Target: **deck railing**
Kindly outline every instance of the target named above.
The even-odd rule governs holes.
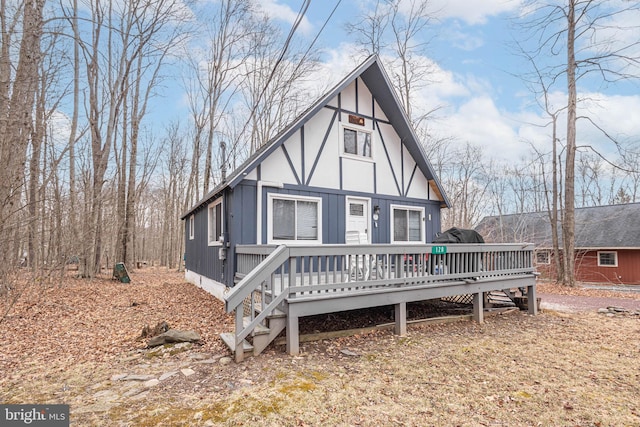
[[[429,244],[413,245],[340,245],[288,246],[241,245],[236,248],[238,284],[225,296],[226,312],[236,311],[236,353],[241,350],[243,340],[260,324],[286,301],[293,303],[297,300],[339,298],[360,293],[383,292],[387,289],[392,289],[434,285],[442,286],[449,282],[496,280],[533,274],[533,244],[460,244],[438,245]]]

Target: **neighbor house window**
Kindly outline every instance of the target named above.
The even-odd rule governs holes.
[[[210,204],[208,208],[208,244],[211,245],[220,244],[220,237],[223,233],[223,223],[222,202],[222,198],[219,199]]]
[[[272,195],[270,193],[268,201],[268,242],[277,244],[294,242],[303,243],[321,243],[321,199],[311,197]]]
[[[537,251],[536,254],[536,263],[539,264],[550,264],[550,255],[549,251]]]
[[[195,229],[195,218],[193,214],[189,217],[188,225],[189,229],[189,240],[193,240],[194,238],[195,232],[194,227]]]
[[[424,220],[424,208],[396,206],[391,205],[392,216],[391,229],[392,243],[407,242],[424,243],[425,239]]]
[[[618,264],[617,259],[617,252],[613,251],[598,251],[598,266],[613,267],[617,267]]]
[[[369,131],[345,126],[343,128],[343,150],[344,154],[352,155],[360,157],[371,158],[372,154],[371,148],[372,142],[372,133]]]

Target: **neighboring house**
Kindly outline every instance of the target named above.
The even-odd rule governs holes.
[[[186,278],[222,299],[225,287],[232,287],[237,273],[235,246],[251,244],[257,245],[335,244],[348,243],[347,236],[357,236],[359,244],[374,243],[399,244],[430,243],[440,230],[440,209],[450,206],[446,196],[394,92],[378,57],[372,56],[286,128],[266,144],[187,212],[183,216],[186,237],[185,258]]]
[[[640,284],[640,203],[580,208],[575,209],[575,237],[576,259],[575,268],[576,280],[595,283]],[[532,242],[536,248],[535,258],[536,268],[545,278],[555,279],[555,268],[549,216],[547,212],[530,213],[485,217],[475,229],[489,242],[497,243],[513,241]],[[563,239],[560,235],[560,247]]]

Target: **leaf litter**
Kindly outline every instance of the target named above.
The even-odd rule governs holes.
[[[132,284],[123,284],[103,277],[89,281],[68,277],[53,286],[31,285],[0,326],[0,400],[4,403],[70,403],[73,425],[334,425],[378,426],[383,425],[493,425],[516,426],[559,425],[588,426],[640,424],[640,405],[637,399],[637,385],[640,380],[640,322],[637,317],[605,317],[592,313],[567,313],[543,312],[534,318],[521,311],[488,317],[482,325],[467,321],[410,327],[406,337],[395,336],[389,331],[369,331],[354,336],[302,343],[300,356],[285,355],[283,346],[271,346],[261,355],[239,364],[224,361],[229,354],[217,334],[233,330],[233,318],[224,312],[223,304],[201,289],[185,282],[181,274],[150,268],[132,271]],[[203,337],[200,343],[153,353],[139,337],[143,328],[163,321],[174,328],[195,330]],[[124,381],[123,374],[164,380]],[[190,369],[188,377],[180,372]]]

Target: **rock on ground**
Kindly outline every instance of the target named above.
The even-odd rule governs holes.
[[[193,331],[184,331],[175,329],[171,329],[163,333],[150,339],[148,343],[148,347],[153,347],[165,344],[172,343],[191,342],[195,342],[200,341],[201,337],[197,332]]]

